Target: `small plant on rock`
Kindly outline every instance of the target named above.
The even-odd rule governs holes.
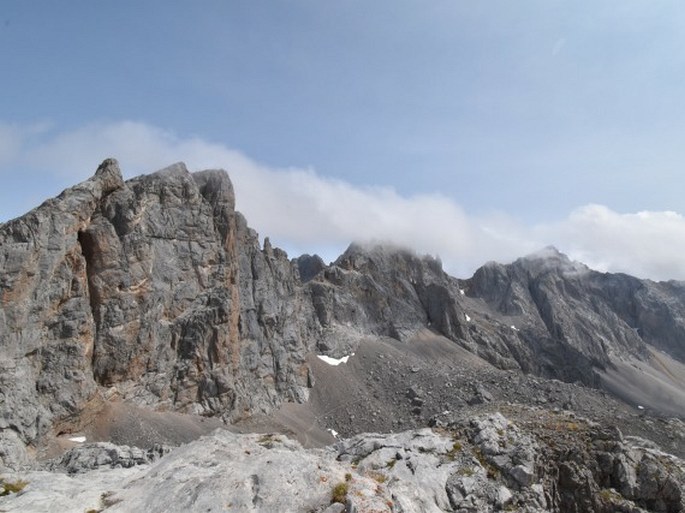
[[[370,477],[376,481],[377,483],[381,484],[387,481],[387,476],[381,472],[376,471],[372,471],[370,472],[369,473],[369,477]]]
[[[474,455],[482,467],[485,469],[487,477],[490,479],[497,479],[500,473],[498,469],[489,462],[483,453],[479,448],[474,448]]]
[[[346,504],[348,491],[349,491],[347,482],[340,482],[333,488],[331,496],[331,504],[335,503],[339,503]]]
[[[446,454],[447,458],[452,461],[456,458],[458,451],[459,453],[462,449],[462,445],[459,441],[455,441],[452,447]]]
[[[265,434],[259,438],[257,443],[266,448],[270,449],[274,447],[275,443],[280,441],[276,434]]]
[[[21,479],[13,482],[9,481],[3,481],[5,480],[0,481],[2,488],[0,491],[0,496],[6,496],[12,493],[18,493],[24,489],[28,483],[28,482]]]
[[[604,502],[611,503],[621,500],[623,498],[618,492],[613,489],[602,489],[599,493],[600,497]]]
[[[459,475],[469,477],[473,476],[475,473],[474,469],[470,467],[461,467],[458,472]]]

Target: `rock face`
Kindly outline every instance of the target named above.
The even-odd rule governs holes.
[[[48,470],[66,472],[71,475],[105,467],[114,468],[130,468],[135,466],[148,464],[157,460],[170,451],[167,447],[159,446],[146,450],[136,447],[120,446],[110,443],[100,442],[77,447],[68,451],[56,460],[52,461],[46,466]]]
[[[439,432],[425,429],[385,435],[368,434],[341,441],[329,449],[307,450],[280,434],[240,435],[220,431],[177,449],[149,465],[125,448],[119,450],[128,469],[104,471],[114,465],[111,457],[100,460],[93,455],[114,454],[113,448],[83,447],[79,453],[89,464],[67,482],[61,473],[32,472],[4,477],[8,482],[25,481],[25,489],[2,499],[3,511],[43,511],[48,497],[65,512],[88,510],[194,512],[227,510],[249,512],[306,511],[322,513],[361,512],[476,512],[515,511],[521,512],[602,513],[621,511],[679,512],[685,510],[685,463],[635,439],[624,439],[619,430],[607,431],[586,421],[565,415],[530,410],[521,412],[517,423],[496,412],[453,423]],[[120,479],[113,482],[112,472]]]
[[[365,346],[388,348],[397,366],[411,374],[425,374],[406,357],[408,348],[415,352],[413,362],[431,338],[441,337],[434,349],[439,360],[425,372],[435,393],[402,398],[381,391],[384,385],[406,386],[405,377],[371,386],[375,412],[406,412],[419,420],[452,406],[486,404],[517,395],[505,387],[470,383],[467,390],[448,391],[458,367],[440,357],[461,359],[463,376],[479,375],[484,361],[514,377],[524,373],[605,388],[634,406],[645,404],[657,413],[685,417],[685,286],[594,272],[551,249],[506,265],[486,264],[468,281],[446,275],[439,260],[399,248],[354,244],[330,266],[317,257],[307,255],[291,260],[265,238],[263,245],[235,207],[233,188],[225,172],[213,170],[191,173],[181,164],[124,182],[115,160],[105,160],[92,178],[66,191],[23,216],[0,226],[0,465],[20,467],[29,459],[25,444],[38,445],[46,435],[75,431],[108,403],[216,417],[232,422],[275,409],[284,402],[305,403],[314,384],[309,359],[315,351],[340,358]],[[525,465],[517,471],[520,480],[528,479]],[[356,418],[342,426],[358,426]],[[326,398],[318,397],[322,412]],[[452,352],[443,342],[460,349]]]
[[[0,226],[0,338],[0,428],[14,431],[27,443],[48,432],[53,421],[78,413],[104,390],[120,399],[154,407],[234,419],[253,412],[266,411],[284,400],[305,400],[307,387],[307,369],[304,358],[312,343],[315,317],[300,288],[297,268],[266,241],[262,250],[257,235],[234,209],[233,189],[225,171],[208,171],[190,174],[181,163],[156,173],[124,182],[115,160],[106,160],[91,179],[67,191],[25,215]]]
[[[457,280],[444,272],[439,261],[430,257],[421,258],[406,250],[379,246],[369,247],[353,244],[339,259],[312,276],[311,257],[307,257],[308,280],[306,285],[323,331],[318,348],[340,354],[350,351],[370,335],[407,340],[426,327],[458,344],[502,369],[515,369],[545,377],[597,387],[602,385],[603,373],[624,359],[651,361],[657,352],[675,358],[679,376],[668,386],[682,390],[685,383],[682,365],[685,361],[685,285],[677,282],[657,283],[624,275],[595,272],[551,248],[518,260],[509,265],[490,263],[480,268],[470,280]],[[671,414],[685,415],[685,398],[677,393],[677,403],[663,408]]]
[[[631,354],[646,357],[648,352],[647,344],[664,351],[683,361],[685,346],[685,323],[682,314],[685,303],[685,285],[676,282],[656,283],[623,275],[596,272],[577,262],[573,262],[552,247],[541,252],[520,259],[509,265],[491,263],[479,269],[466,285],[469,296],[481,298],[496,312],[516,322],[527,351],[539,358],[519,358],[521,366],[539,374],[592,383],[592,377],[586,373],[590,368],[608,365],[612,356]]]

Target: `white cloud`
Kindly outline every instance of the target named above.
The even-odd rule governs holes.
[[[645,211],[627,214],[620,214],[602,205],[588,205],[574,210],[565,221],[554,225],[539,227],[538,237],[546,237],[551,240],[556,239],[570,255],[596,269],[614,272],[621,272],[658,279],[685,279],[685,261],[682,257],[685,252],[685,217],[672,211],[651,212]]]
[[[420,252],[440,255],[448,271],[465,277],[487,260],[508,261],[552,243],[573,257],[601,270],[620,271],[654,279],[685,278],[685,218],[674,212],[642,212],[635,214],[620,214],[600,205],[591,205],[578,208],[562,221],[527,227],[504,213],[482,217],[470,216],[452,199],[440,193],[405,196],[388,187],[358,187],[342,181],[322,176],[310,169],[267,167],[224,145],[192,137],[184,138],[145,123],[125,121],[89,125],[70,131],[55,132],[43,127],[28,138],[24,129],[10,125],[0,125],[0,176],[20,167],[30,171],[48,169],[68,185],[90,176],[101,160],[111,156],[118,159],[126,176],[153,171],[177,161],[184,161],[190,169],[225,168],[229,173],[235,185],[238,206],[253,227],[293,253],[318,252],[331,260],[352,241],[388,241],[414,248]]]

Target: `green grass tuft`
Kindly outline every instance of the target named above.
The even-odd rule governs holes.
[[[335,503],[339,503],[346,504],[347,500],[348,488],[348,482],[343,482],[336,484],[332,491],[331,498],[331,504]]]
[[[0,496],[6,496],[12,493],[18,493],[24,489],[28,484],[28,482],[21,479],[13,482],[3,480],[0,484],[1,484],[2,488],[0,491]]]

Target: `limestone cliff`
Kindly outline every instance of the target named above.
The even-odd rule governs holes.
[[[303,298],[297,271],[284,252],[259,243],[258,236],[235,210],[233,187],[224,171],[188,172],[183,163],[124,182],[115,160],[106,160],[91,179],[68,190],[20,218],[0,225],[0,354],[0,428],[10,428],[28,443],[48,431],[55,420],[68,418],[105,394],[149,407],[218,416],[231,420],[259,411],[267,411],[284,400],[305,400],[308,376],[304,358],[315,338],[310,331],[317,329],[312,307]]]
[[[330,266],[314,255],[292,259],[265,240],[263,245],[235,207],[234,191],[226,172],[213,170],[189,174],[183,163],[124,182],[115,160],[105,160],[93,177],[19,218],[0,225],[0,441],[33,443],[47,433],[76,428],[83,412],[95,414],[103,403],[117,401],[135,406],[218,417],[230,422],[272,410],[284,402],[305,402],[313,382],[306,356],[315,351],[341,357],[370,339],[413,340],[428,332],[441,336],[496,367],[607,389],[633,405],[646,403],[658,413],[685,417],[685,285],[675,282],[663,283],[595,272],[551,249],[506,265],[488,263],[466,281],[446,275],[439,260],[399,248],[354,244]]]

